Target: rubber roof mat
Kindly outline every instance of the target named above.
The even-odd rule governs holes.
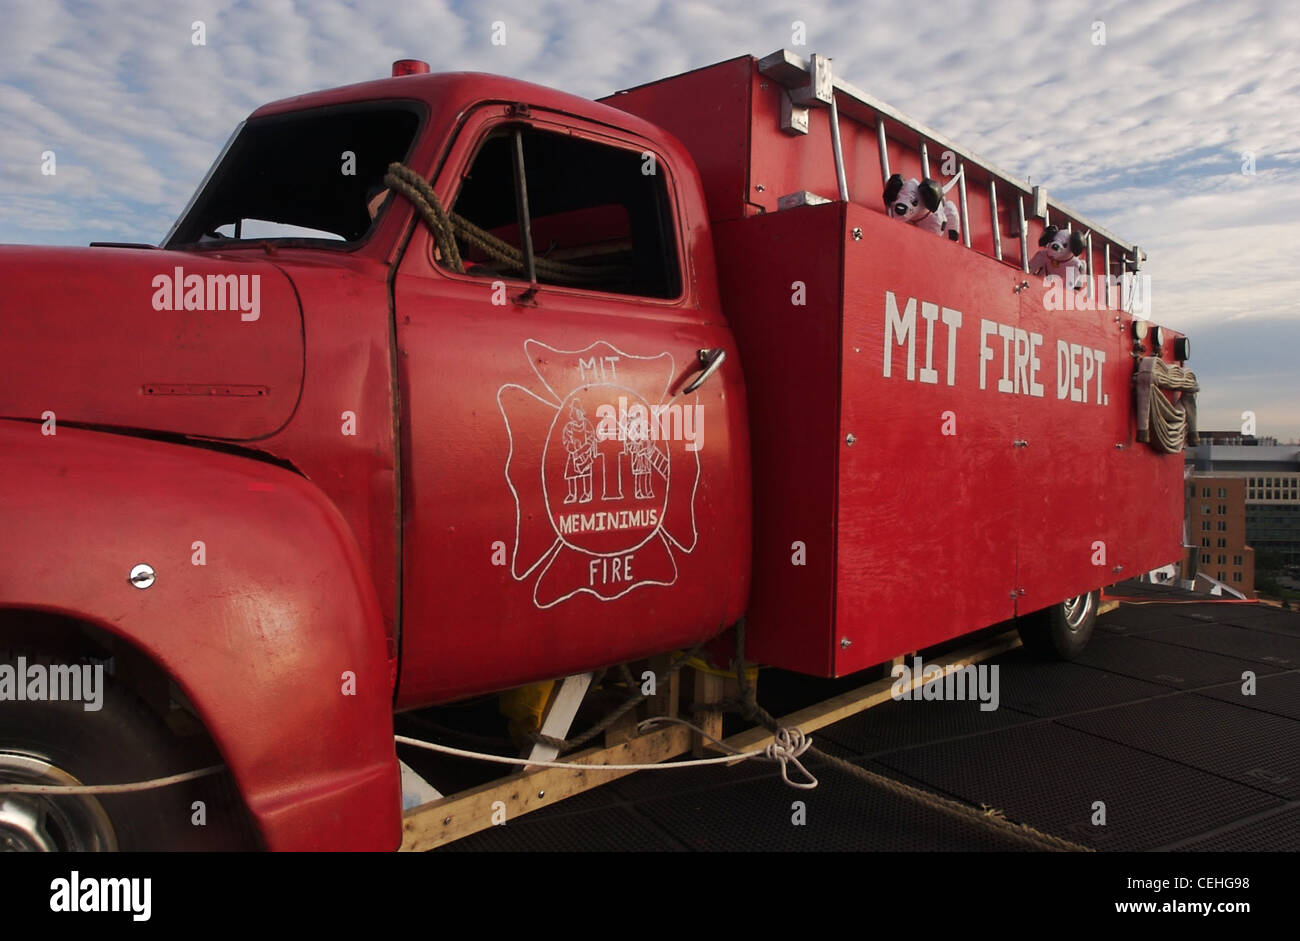
[[[1002,851],[1025,849],[1022,844],[861,781],[841,770],[808,762],[821,784],[813,791],[796,791],[773,777],[735,783],[726,787],[692,791],[688,795],[644,800],[635,807],[693,850],[706,851]],[[795,802],[802,802],[805,824],[795,825]]]
[[[1259,674],[1281,672],[1286,668],[1256,661],[1250,661],[1158,642],[1152,637],[1125,637],[1094,633],[1090,643],[1076,660],[1080,664],[1175,688],[1192,688],[1217,684],[1240,678],[1244,671],[1249,670]]]
[[[1145,850],[1195,836],[1281,803],[1276,796],[1052,722],[1040,722],[991,735],[896,752],[878,760],[929,786],[977,806],[987,804],[1004,812],[1007,818],[1100,850]],[[1106,804],[1106,826],[1093,826],[1091,820],[1097,800]]]
[[[1228,612],[1222,619],[1221,623],[1240,625],[1253,630],[1273,632],[1290,636],[1300,636],[1300,614],[1289,612],[1278,612],[1252,617],[1242,617],[1236,616],[1236,612]]]
[[[684,846],[666,835],[649,820],[624,807],[615,805],[576,813],[549,814],[539,811],[485,830],[438,848],[439,851],[526,851],[531,850],[605,852],[646,852],[682,850]]]
[[[1259,818],[1244,822],[1195,840],[1176,845],[1169,848],[1185,851],[1216,852],[1240,852],[1295,851],[1300,844],[1300,807],[1293,806],[1281,811],[1264,815]]]
[[[1239,681],[1196,691],[1196,695],[1205,696],[1290,719],[1300,721],[1300,671],[1281,674],[1257,677],[1254,695],[1243,695],[1243,682]]]
[[[1096,630],[1119,634],[1143,634],[1193,623],[1192,619],[1175,610],[1161,609],[1154,609],[1144,606],[1124,606],[1097,618]]]
[[[1258,661],[1287,669],[1300,667],[1300,635],[1296,636],[1228,624],[1193,624],[1175,627],[1144,636],[1147,640],[1236,657],[1240,659]]]
[[[1253,619],[1280,615],[1291,618],[1299,618],[1300,614],[1271,606],[1257,603],[1231,602],[1206,602],[1197,604],[1180,604],[1167,607],[1185,617],[1193,619],[1221,621],[1241,619]],[[1156,606],[1155,610],[1160,610],[1167,606]]]
[[[1283,798],[1300,798],[1300,736],[1294,721],[1203,696],[1178,695],[1059,720],[1061,724],[1223,777]]]
[[[1002,706],[1039,717],[1050,717],[1137,701],[1170,694],[1169,687],[1139,680],[1075,663],[1035,661],[1024,650],[1016,650],[998,659],[1000,696]]]
[[[1029,721],[1031,717],[1000,708],[992,711],[980,711],[978,702],[966,702],[911,700],[887,702],[812,733],[815,742],[833,741],[852,757],[884,753],[934,742],[976,736],[1004,729],[1018,723]],[[826,752],[835,753],[828,746]]]

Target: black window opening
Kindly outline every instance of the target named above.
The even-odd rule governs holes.
[[[271,116],[247,122],[170,238],[168,246],[200,244],[224,245],[236,240],[295,239],[316,243],[357,243],[367,235],[387,204],[383,179],[390,163],[407,159],[417,137],[422,111],[418,103],[392,102],[377,104],[339,106]]]
[[[499,128],[481,146],[450,209],[464,272],[479,277],[533,280],[537,283],[656,298],[675,299],[682,289],[668,190],[662,166],[639,152],[524,126]],[[448,265],[440,250],[434,250],[437,262]]]

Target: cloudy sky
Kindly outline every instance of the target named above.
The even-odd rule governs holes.
[[[806,23],[807,45],[795,51],[834,56],[836,73],[1015,174],[1048,185],[1054,197],[1149,251],[1154,320],[1191,334],[1201,387],[1201,427],[1236,428],[1247,408],[1257,413],[1259,433],[1300,439],[1300,253],[1288,241],[1300,212],[1300,17],[1278,2],[1105,2],[949,0],[941,4],[751,1],[726,10],[715,4],[642,0],[491,0],[485,3],[409,0],[405,2],[141,0],[130,4],[34,0],[0,0],[0,243],[83,244],[93,239],[157,242],[170,226],[234,125],[258,105],[290,94],[385,76],[396,57],[427,58],[436,70],[478,70],[510,75],[592,97],[727,58],[792,46],[792,22]],[[506,23],[506,45],[491,44],[492,22]],[[40,173],[45,150],[56,153],[57,174]],[[192,44],[193,22],[203,21],[207,45]]]

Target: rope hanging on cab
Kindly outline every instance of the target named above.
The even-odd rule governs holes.
[[[390,164],[383,181],[385,185],[411,202],[433,235],[442,259],[447,266],[457,273],[465,273],[465,265],[457,244],[457,238],[478,249],[498,263],[506,272],[522,272],[525,268],[522,250],[497,237],[454,212],[447,212],[430,184],[416,171],[398,162]],[[613,265],[591,266],[568,264],[537,256],[534,260],[537,273],[552,282],[574,284],[597,284],[625,280],[631,273],[626,266]]]

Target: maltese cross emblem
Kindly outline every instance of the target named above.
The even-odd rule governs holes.
[[[676,371],[672,355],[666,352],[651,356],[630,355],[601,340],[581,350],[559,350],[531,338],[523,346],[535,379],[527,385],[505,384],[496,396],[510,444],[504,475],[516,505],[516,527],[510,574],[518,581],[532,580],[535,606],[544,610],[582,593],[610,602],[640,587],[673,585],[678,578],[677,554],[693,552],[698,541],[693,504],[700,476],[703,417],[697,396],[670,396]]]

